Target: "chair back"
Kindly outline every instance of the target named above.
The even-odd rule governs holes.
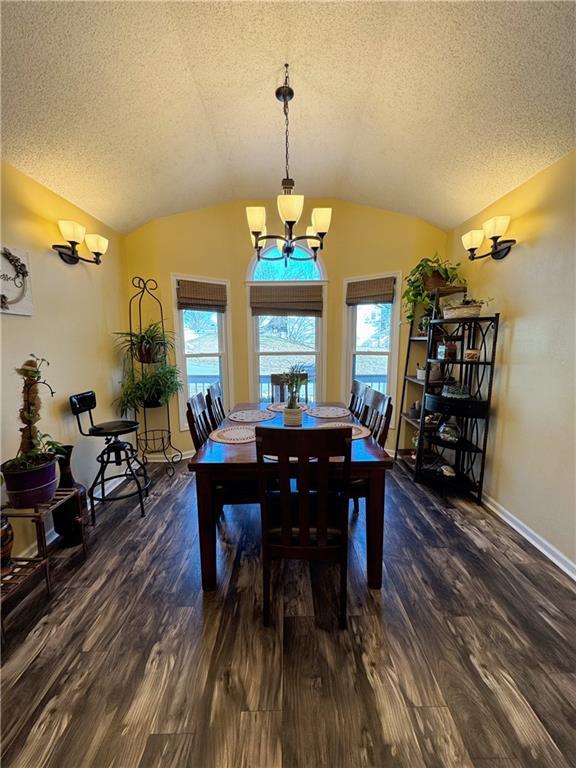
[[[76,417],[80,433],[85,436],[89,436],[89,433],[84,431],[81,418],[81,414],[88,412],[91,426],[94,427],[94,423],[92,414],[92,410],[96,407],[96,395],[94,391],[88,391],[76,394],[69,397],[69,400],[71,411]]]
[[[286,402],[286,386],[284,380],[284,374],[270,374],[271,388],[271,403],[280,402]],[[301,387],[304,387],[304,402],[308,404],[308,383],[309,381],[307,373],[301,373],[301,379],[302,383]]]
[[[212,429],[209,413],[204,395],[200,392],[188,399],[187,404],[187,420],[195,449],[198,450],[206,441]]]
[[[216,382],[209,386],[206,395],[206,402],[208,409],[212,426],[215,429],[221,425],[226,416],[223,403],[221,388],[219,382]]]
[[[392,415],[392,405],[390,397],[374,389],[367,388],[365,395],[361,419],[362,424],[368,427],[381,446],[384,447]]]
[[[361,418],[363,407],[365,394],[368,387],[358,380],[354,379],[352,382],[349,409],[357,418]]]
[[[262,537],[264,545],[270,544],[270,532],[278,533],[279,556],[295,558],[306,557],[305,551],[335,545],[331,533],[339,533],[340,540],[347,535],[351,445],[351,427],[311,430],[256,427],[256,443],[262,523]],[[291,488],[291,475],[295,477],[297,492]],[[265,461],[265,456],[277,456],[277,461]],[[336,462],[330,459],[341,459]]]

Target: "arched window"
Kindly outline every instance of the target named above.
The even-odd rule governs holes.
[[[250,350],[254,380],[257,384],[255,395],[261,402],[269,402],[272,398],[271,374],[286,372],[292,365],[301,364],[308,375],[308,399],[312,401],[318,398],[317,384],[321,379],[320,373],[322,364],[321,345],[321,330],[323,299],[323,288],[319,285],[313,289],[304,287],[324,279],[320,263],[307,259],[310,251],[297,244],[294,255],[304,260],[289,259],[287,265],[283,259],[272,261],[255,261],[251,267],[249,281],[253,283],[267,283],[291,284],[290,288],[276,290],[255,286],[251,288],[251,310],[253,317],[253,343]],[[299,289],[294,286],[294,282],[302,282],[302,297],[298,297]],[[270,246],[264,253],[272,253],[276,246]],[[310,290],[314,295],[313,301],[307,301]],[[262,296],[266,297],[262,306],[257,306]],[[297,307],[299,298],[303,298],[302,307]],[[288,304],[283,292],[289,292]],[[306,393],[303,387],[301,394],[302,399]]]

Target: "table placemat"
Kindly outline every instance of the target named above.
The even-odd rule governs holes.
[[[273,403],[267,406],[267,410],[275,412],[281,412],[285,410],[287,404],[283,402],[281,403]],[[304,411],[308,409],[307,405],[302,403],[298,403],[298,408]]]
[[[254,427],[244,426],[225,427],[214,431],[209,435],[211,440],[218,443],[233,444],[240,444],[254,442],[255,440],[255,431]]]
[[[352,440],[361,439],[367,437],[371,435],[370,429],[362,425],[353,424],[342,422],[333,422],[329,423],[318,425],[317,429],[325,428],[352,427]]]
[[[318,418],[342,418],[351,415],[350,411],[346,408],[339,406],[319,406],[310,408],[307,410],[308,415]]]
[[[258,422],[270,420],[274,418],[274,413],[272,413],[268,410],[249,409],[245,410],[240,410],[228,414],[228,418],[233,421],[242,422]]]

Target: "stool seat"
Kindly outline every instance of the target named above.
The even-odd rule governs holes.
[[[120,419],[96,424],[90,427],[88,431],[90,435],[97,436],[117,436],[134,432],[138,430],[139,424],[137,421],[127,420]]]

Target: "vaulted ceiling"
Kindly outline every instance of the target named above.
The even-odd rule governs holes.
[[[575,4],[571,2],[35,2],[2,2],[2,98],[3,158],[116,229],[125,232],[155,217],[236,198],[262,198],[276,195],[283,175],[283,116],[273,92],[282,79],[282,64],[290,61],[296,96],[291,105],[291,168],[297,191],[308,195],[337,197],[419,216],[443,227],[455,226],[574,148]]]

